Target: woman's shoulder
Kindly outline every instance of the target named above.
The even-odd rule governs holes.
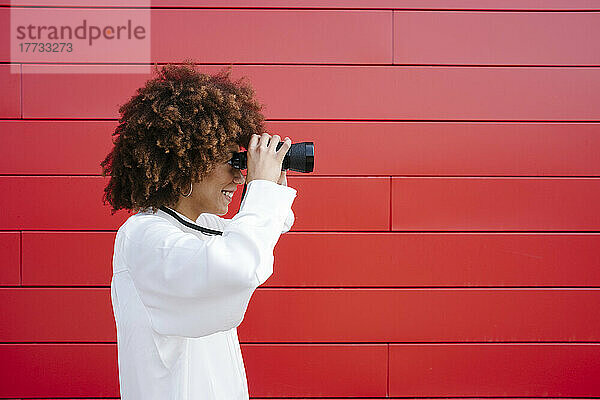
[[[159,213],[139,212],[137,214],[130,216],[120,228],[117,234],[115,244],[115,251],[125,264],[132,268],[139,266],[149,265],[169,257],[189,257],[200,249],[203,245],[203,241],[195,235],[184,231]]]
[[[162,243],[166,240],[169,242],[173,241],[177,242],[183,236],[192,236],[198,239],[203,235],[178,223],[174,218],[159,210],[158,212],[146,211],[141,211],[129,217],[118,230],[117,237],[119,239],[146,245]],[[206,213],[201,213],[195,222],[196,225],[214,230],[223,231],[226,227],[229,221],[214,214]]]
[[[130,241],[139,242],[148,242],[157,237],[174,233],[182,233],[181,229],[177,227],[156,212],[148,211],[140,211],[131,216],[122,224],[117,233],[121,237]]]

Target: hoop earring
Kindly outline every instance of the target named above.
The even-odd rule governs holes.
[[[193,188],[192,183],[190,183],[190,190],[188,194],[187,195],[183,194],[182,195],[182,196],[187,197],[189,197],[191,195]]]

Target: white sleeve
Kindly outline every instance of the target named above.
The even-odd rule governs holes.
[[[273,251],[296,195],[295,189],[264,180],[253,180],[248,185],[246,195],[238,213],[223,229],[223,235],[204,240],[191,233],[184,232],[165,219],[154,215],[144,216],[138,224],[125,231],[126,249],[126,259],[134,284],[142,302],[148,311],[153,329],[159,334],[189,337],[200,337],[237,327],[242,321],[251,296],[256,288],[267,280],[273,272]]]
[[[284,222],[282,233],[286,233],[290,230],[293,225],[295,221],[295,216],[291,208]]]
[[[228,225],[231,219],[227,219],[213,214],[204,214],[195,222],[202,226],[202,221],[201,223],[200,218],[211,218],[215,219],[221,230]],[[285,220],[283,226],[281,233],[285,233],[289,232],[295,221],[295,216],[293,210],[290,208]],[[243,206],[243,201],[242,204]],[[241,205],[240,208],[241,210]]]

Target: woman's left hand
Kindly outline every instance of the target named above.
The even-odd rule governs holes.
[[[284,186],[287,186],[286,171],[287,170],[282,170],[279,178],[277,183]]]

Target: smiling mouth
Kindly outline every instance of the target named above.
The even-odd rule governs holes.
[[[229,202],[231,201],[233,197],[234,191],[226,191],[222,190],[221,192],[224,196]]]

